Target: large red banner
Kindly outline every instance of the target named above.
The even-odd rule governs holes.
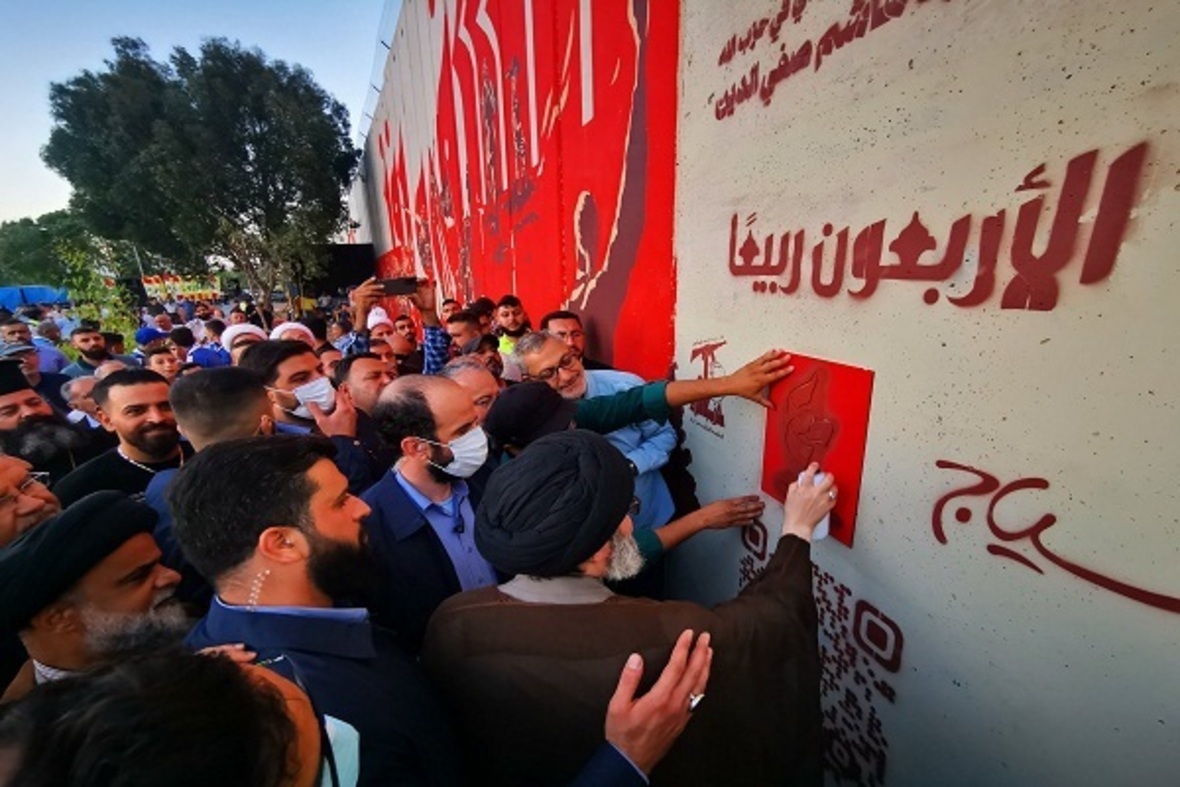
[[[590,338],[589,353],[647,377],[665,376],[671,363],[675,293],[672,241],[674,198],[678,5],[674,0],[421,0],[406,3],[389,62],[383,100],[370,136],[369,155],[379,158],[379,192],[391,243],[378,262],[381,276],[397,276],[422,270],[442,283],[444,294],[466,301],[482,295],[518,294],[535,324],[546,311],[565,307],[582,315]]]

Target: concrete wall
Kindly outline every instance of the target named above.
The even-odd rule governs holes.
[[[794,429],[824,465],[846,468],[863,448],[865,471],[841,473],[842,498],[860,491],[833,537],[814,548],[826,672],[824,687],[833,782],[870,785],[1172,785],[1180,772],[1180,554],[1178,317],[1180,178],[1180,8],[1159,0],[739,0],[499,0],[419,0],[405,3],[368,144],[361,236],[374,238],[385,276],[417,269],[463,297],[518,290],[534,318],[563,304],[584,310],[601,350],[624,368],[659,377],[673,360],[681,377],[723,373],[772,346],[872,371],[870,414],[854,402],[869,374],[828,366],[825,386],[802,370],[774,395],[810,407],[806,424],[738,400],[709,404],[685,414],[685,429],[702,500],[758,489],[767,445],[790,470]],[[781,510],[773,501],[761,528],[701,535],[680,550],[672,568],[678,590],[705,601],[731,596],[768,561]]]
[[[1180,6],[1150,0],[1047,2],[782,2],[716,2],[684,0],[682,14],[675,253],[679,261],[675,360],[682,375],[702,376],[709,360],[731,370],[771,345],[872,370],[875,375],[855,540],[851,548],[829,538],[814,548],[827,672],[824,701],[833,738],[828,761],[847,783],[905,785],[1167,785],[1180,779],[1180,534],[1178,372],[1180,200]],[[758,488],[767,418],[749,403],[725,401],[723,427],[698,412],[685,419],[702,500]],[[761,536],[726,532],[693,541],[676,565],[679,587],[712,600],[730,595],[768,559]],[[770,506],[766,530],[776,534],[782,508]],[[775,237],[770,269],[763,268],[766,236]],[[803,238],[796,287],[794,242]]]

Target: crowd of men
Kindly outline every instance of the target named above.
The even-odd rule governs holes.
[[[734,599],[711,608],[663,597],[664,554],[703,530],[745,526],[764,514],[756,494],[701,504],[679,493],[669,460],[677,449],[676,407],[734,395],[769,407],[764,388],[791,373],[788,355],[772,350],[725,377],[650,382],[591,358],[580,316],[565,310],[545,314],[535,331],[520,298],[441,299],[429,281],[395,305],[371,279],[352,290],[347,308],[269,325],[258,312],[191,301],[146,316],[130,354],[92,323],[70,327],[73,362],[60,351],[61,331],[14,316],[0,326],[0,785],[693,785],[819,785],[822,781],[819,657],[809,547],[813,528],[833,507],[837,492],[831,473],[816,484],[814,464],[789,491],[779,545],[765,572]]]

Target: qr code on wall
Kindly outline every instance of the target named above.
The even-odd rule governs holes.
[[[895,622],[866,600],[854,598],[850,588],[819,567],[813,567],[820,636],[821,688],[825,738],[825,766],[838,783],[877,787],[885,784],[889,745],[881,720],[880,709],[898,699],[891,677],[900,670],[904,640],[902,632]]]
[[[817,610],[821,664],[821,700],[824,720],[825,766],[838,784],[853,784],[865,787],[882,787],[885,783],[889,746],[881,718],[880,709],[898,700],[892,676],[899,672],[904,644],[904,635],[896,623],[867,600],[855,598],[849,586],[836,580],[833,575],[813,565],[814,589]],[[744,587],[762,575],[770,556],[769,533],[763,522],[756,521],[742,530],[743,553],[739,561],[739,587]]]

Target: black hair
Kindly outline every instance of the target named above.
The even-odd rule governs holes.
[[[414,376],[399,378],[399,386],[395,394],[384,394],[373,409],[372,418],[379,433],[396,458],[402,455],[401,442],[405,437],[414,437],[430,440],[437,440],[437,426],[422,386],[416,385],[413,381]]]
[[[157,372],[145,368],[133,367],[115,371],[105,377],[97,383],[92,392],[92,398],[99,407],[104,407],[109,398],[110,390],[116,387],[161,383],[167,385],[167,380]]]
[[[266,402],[266,389],[256,373],[243,368],[228,366],[203,370],[194,374],[177,378],[170,390],[169,398],[176,419],[185,430],[209,441],[215,441],[221,436],[243,437],[253,435],[258,423],[244,424],[242,418],[252,418],[261,402]],[[248,426],[253,428],[245,434],[239,432]]]
[[[490,315],[496,310],[496,303],[486,296],[482,296],[467,305],[466,310],[478,314]]]
[[[570,311],[562,310],[557,310],[547,314],[540,320],[540,330],[544,331],[548,330],[548,326],[551,321],[558,320],[574,320],[582,327],[582,322],[580,316]]]
[[[469,342],[461,349],[462,355],[468,355],[479,352],[485,352],[489,350],[498,350],[499,346],[499,339],[495,336],[491,334],[483,334],[477,339]]]
[[[115,332],[100,332],[106,345],[110,346],[116,344],[123,343],[125,339],[123,334]]]
[[[267,386],[277,381],[279,366],[288,359],[305,354],[313,354],[313,350],[305,342],[294,340],[268,340],[254,343],[245,350],[240,359],[238,365],[257,374]]]
[[[322,317],[314,316],[306,316],[300,322],[309,329],[317,341],[322,342],[326,341],[327,337],[327,323]]]
[[[226,329],[225,321],[215,318],[208,320],[204,323],[206,331],[219,337]]]
[[[370,351],[363,353],[359,353],[345,357],[340,361],[336,368],[333,382],[338,389],[341,384],[346,383],[352,367],[358,360],[367,359],[381,361],[380,357]]]
[[[101,332],[97,326],[91,323],[84,322],[77,327],[71,330],[70,335],[71,339],[78,335],[98,333],[102,336]]]
[[[192,330],[184,326],[179,326],[172,329],[169,333],[169,340],[174,344],[181,347],[190,348],[196,344],[196,340]]]
[[[497,309],[501,307],[509,306],[510,307],[522,307],[522,302],[518,297],[512,294],[505,294],[496,305]]]
[[[10,785],[72,785],[94,787],[137,787],[148,784],[187,787],[215,784],[231,787],[278,787],[291,778],[289,755],[298,738],[279,690],[253,678],[226,657],[197,655],[172,647],[122,658],[85,673],[40,685],[21,701],[4,709],[0,722],[0,749],[15,753],[18,764]]]
[[[174,518],[174,533],[188,561],[211,583],[246,562],[255,551],[259,536],[268,528],[281,525],[310,529],[308,506],[317,489],[306,473],[320,460],[335,458],[336,447],[326,438],[289,435],[275,435],[214,443],[196,454],[177,474],[166,492],[167,501]]]
[[[14,325],[19,325],[29,327],[25,321],[18,318],[12,317],[8,317],[10,318],[0,321],[0,327],[6,327]]]
[[[321,357],[328,352],[340,352],[340,349],[329,343],[322,345],[314,350],[315,357]]]
[[[447,324],[466,323],[478,327],[480,323],[479,315],[474,311],[469,309],[467,310],[461,310],[451,315],[446,321]]]
[[[459,304],[458,300],[454,298],[445,298],[440,305],[444,307],[451,303]]]
[[[173,355],[173,351],[168,347],[160,345],[149,347],[149,348],[143,351],[146,367],[146,360],[157,355]]]

